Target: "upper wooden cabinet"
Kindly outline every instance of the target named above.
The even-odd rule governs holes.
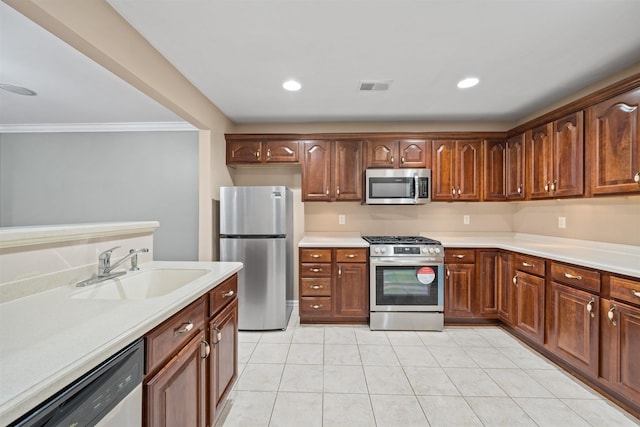
[[[528,183],[527,188],[529,197],[533,199],[555,197],[578,196],[584,193],[584,172],[583,111],[569,115],[550,123],[536,127],[526,132],[527,151],[526,155]]]
[[[501,139],[485,140],[484,151],[484,200],[515,200],[524,199],[525,195],[524,189],[525,171],[525,153],[524,134],[520,134],[505,140]]]
[[[432,200],[440,200],[451,201],[455,200],[466,201],[480,201],[481,192],[482,146],[481,140],[461,140],[457,141],[445,140],[433,141],[432,150],[433,171],[432,176]]]
[[[594,195],[618,193],[633,193],[640,192],[640,88],[615,97],[595,105],[587,110],[587,126],[586,161],[588,185],[587,192]]]
[[[296,140],[227,140],[227,165],[277,163],[299,163],[299,142]]]
[[[431,163],[430,154],[430,141],[422,139],[400,139],[398,140],[370,140],[366,142],[367,158],[366,167],[371,168],[429,168]]]
[[[513,136],[506,141],[506,169],[505,180],[506,198],[509,200],[521,200],[525,198],[525,190],[524,186],[525,180],[525,133]]]
[[[302,181],[302,201],[357,201],[362,200],[362,141],[344,140],[333,141],[323,140],[303,141],[304,151]]]

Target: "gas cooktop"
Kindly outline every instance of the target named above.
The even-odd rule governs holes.
[[[370,244],[381,245],[441,245],[441,242],[435,240],[420,236],[363,236],[362,238]]]

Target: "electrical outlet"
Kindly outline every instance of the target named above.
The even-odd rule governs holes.
[[[341,214],[339,215],[338,216],[338,221],[339,225],[343,225],[347,222],[346,221],[345,215]]]
[[[463,224],[468,225],[470,224],[470,215],[464,215],[463,218]]]
[[[558,228],[563,229],[567,228],[566,227],[566,217],[558,217]]]

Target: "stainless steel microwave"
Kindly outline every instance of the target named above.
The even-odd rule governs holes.
[[[389,204],[393,205],[408,204],[424,204],[431,201],[431,169],[367,169],[365,173],[366,189],[365,204]]]

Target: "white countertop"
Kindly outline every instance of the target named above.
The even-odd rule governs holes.
[[[441,241],[444,247],[471,248],[491,248],[502,249],[550,259],[558,261],[620,274],[640,278],[640,247],[636,246],[616,244],[529,234],[502,232],[428,232],[420,232],[420,235]]]
[[[356,232],[306,232],[298,244],[299,247],[369,247],[369,244],[361,238],[360,234]]]
[[[163,296],[142,300],[101,300],[73,299],[72,295],[86,288],[78,288],[70,284],[0,304],[0,426],[8,424],[87,372],[130,343],[137,339],[241,269],[243,264],[236,262],[156,262],[140,265],[142,270],[159,268],[200,269],[210,270],[207,274],[176,290]]]

